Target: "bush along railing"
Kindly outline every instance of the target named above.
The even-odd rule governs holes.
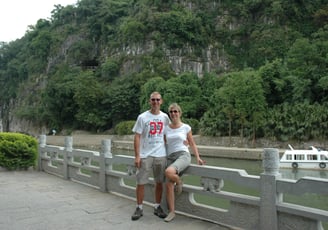
[[[208,166],[190,165],[184,175],[183,193],[176,197],[176,209],[179,214],[191,216],[234,228],[275,230],[292,229],[304,230],[313,229],[323,230],[322,222],[328,222],[328,211],[294,204],[284,201],[284,194],[301,195],[311,193],[321,196],[326,196],[328,192],[328,179],[304,177],[298,180],[282,179],[279,170],[279,149],[265,148],[263,154],[263,172],[260,176],[248,175],[245,170]],[[135,178],[134,157],[125,155],[116,155],[111,153],[111,139],[103,140],[101,151],[98,152],[73,148],[73,136],[65,137],[65,147],[46,145],[46,136],[41,134],[39,149],[39,170],[94,187],[101,191],[123,196],[135,200]],[[251,195],[224,190],[226,182],[254,191],[255,195]],[[145,202],[153,203],[154,187],[153,179],[149,177],[149,182],[145,188]],[[204,202],[196,200],[203,196]],[[190,178],[195,178],[188,184]]]
[[[32,167],[35,167],[37,162],[35,161],[37,160],[38,146],[37,139],[31,136],[24,134],[18,133],[14,133],[4,132],[0,134],[0,168],[4,168],[7,170],[26,170]]]

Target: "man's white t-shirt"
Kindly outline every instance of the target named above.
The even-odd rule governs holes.
[[[168,155],[172,153],[180,151],[184,151],[189,152],[188,145],[187,147],[184,143],[187,139],[187,134],[190,132],[191,128],[188,124],[184,124],[184,123],[178,128],[173,129],[168,126],[165,128],[165,132],[167,144],[166,149]]]
[[[150,111],[146,111],[139,115],[135,124],[132,131],[136,133],[141,134],[140,145],[140,157],[145,158],[149,156],[158,157],[162,157],[166,156],[166,153],[164,139],[164,130],[170,122],[168,115],[162,112],[162,111],[157,115],[152,114]]]

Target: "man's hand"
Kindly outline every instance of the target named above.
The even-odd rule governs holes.
[[[140,168],[141,166],[141,161],[140,157],[135,157],[135,166],[136,168]]]

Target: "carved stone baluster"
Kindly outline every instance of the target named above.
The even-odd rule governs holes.
[[[224,180],[222,179],[216,179],[212,178],[202,177],[201,180],[201,185],[202,185],[204,190],[206,191],[215,192],[219,192],[224,186]]]

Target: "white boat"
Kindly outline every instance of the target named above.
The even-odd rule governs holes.
[[[280,160],[280,168],[292,168],[297,169],[295,168],[308,169],[321,169],[328,170],[328,151],[322,150],[313,146],[311,146],[309,150],[296,150],[290,145],[288,145],[290,149],[285,151],[283,155]]]

